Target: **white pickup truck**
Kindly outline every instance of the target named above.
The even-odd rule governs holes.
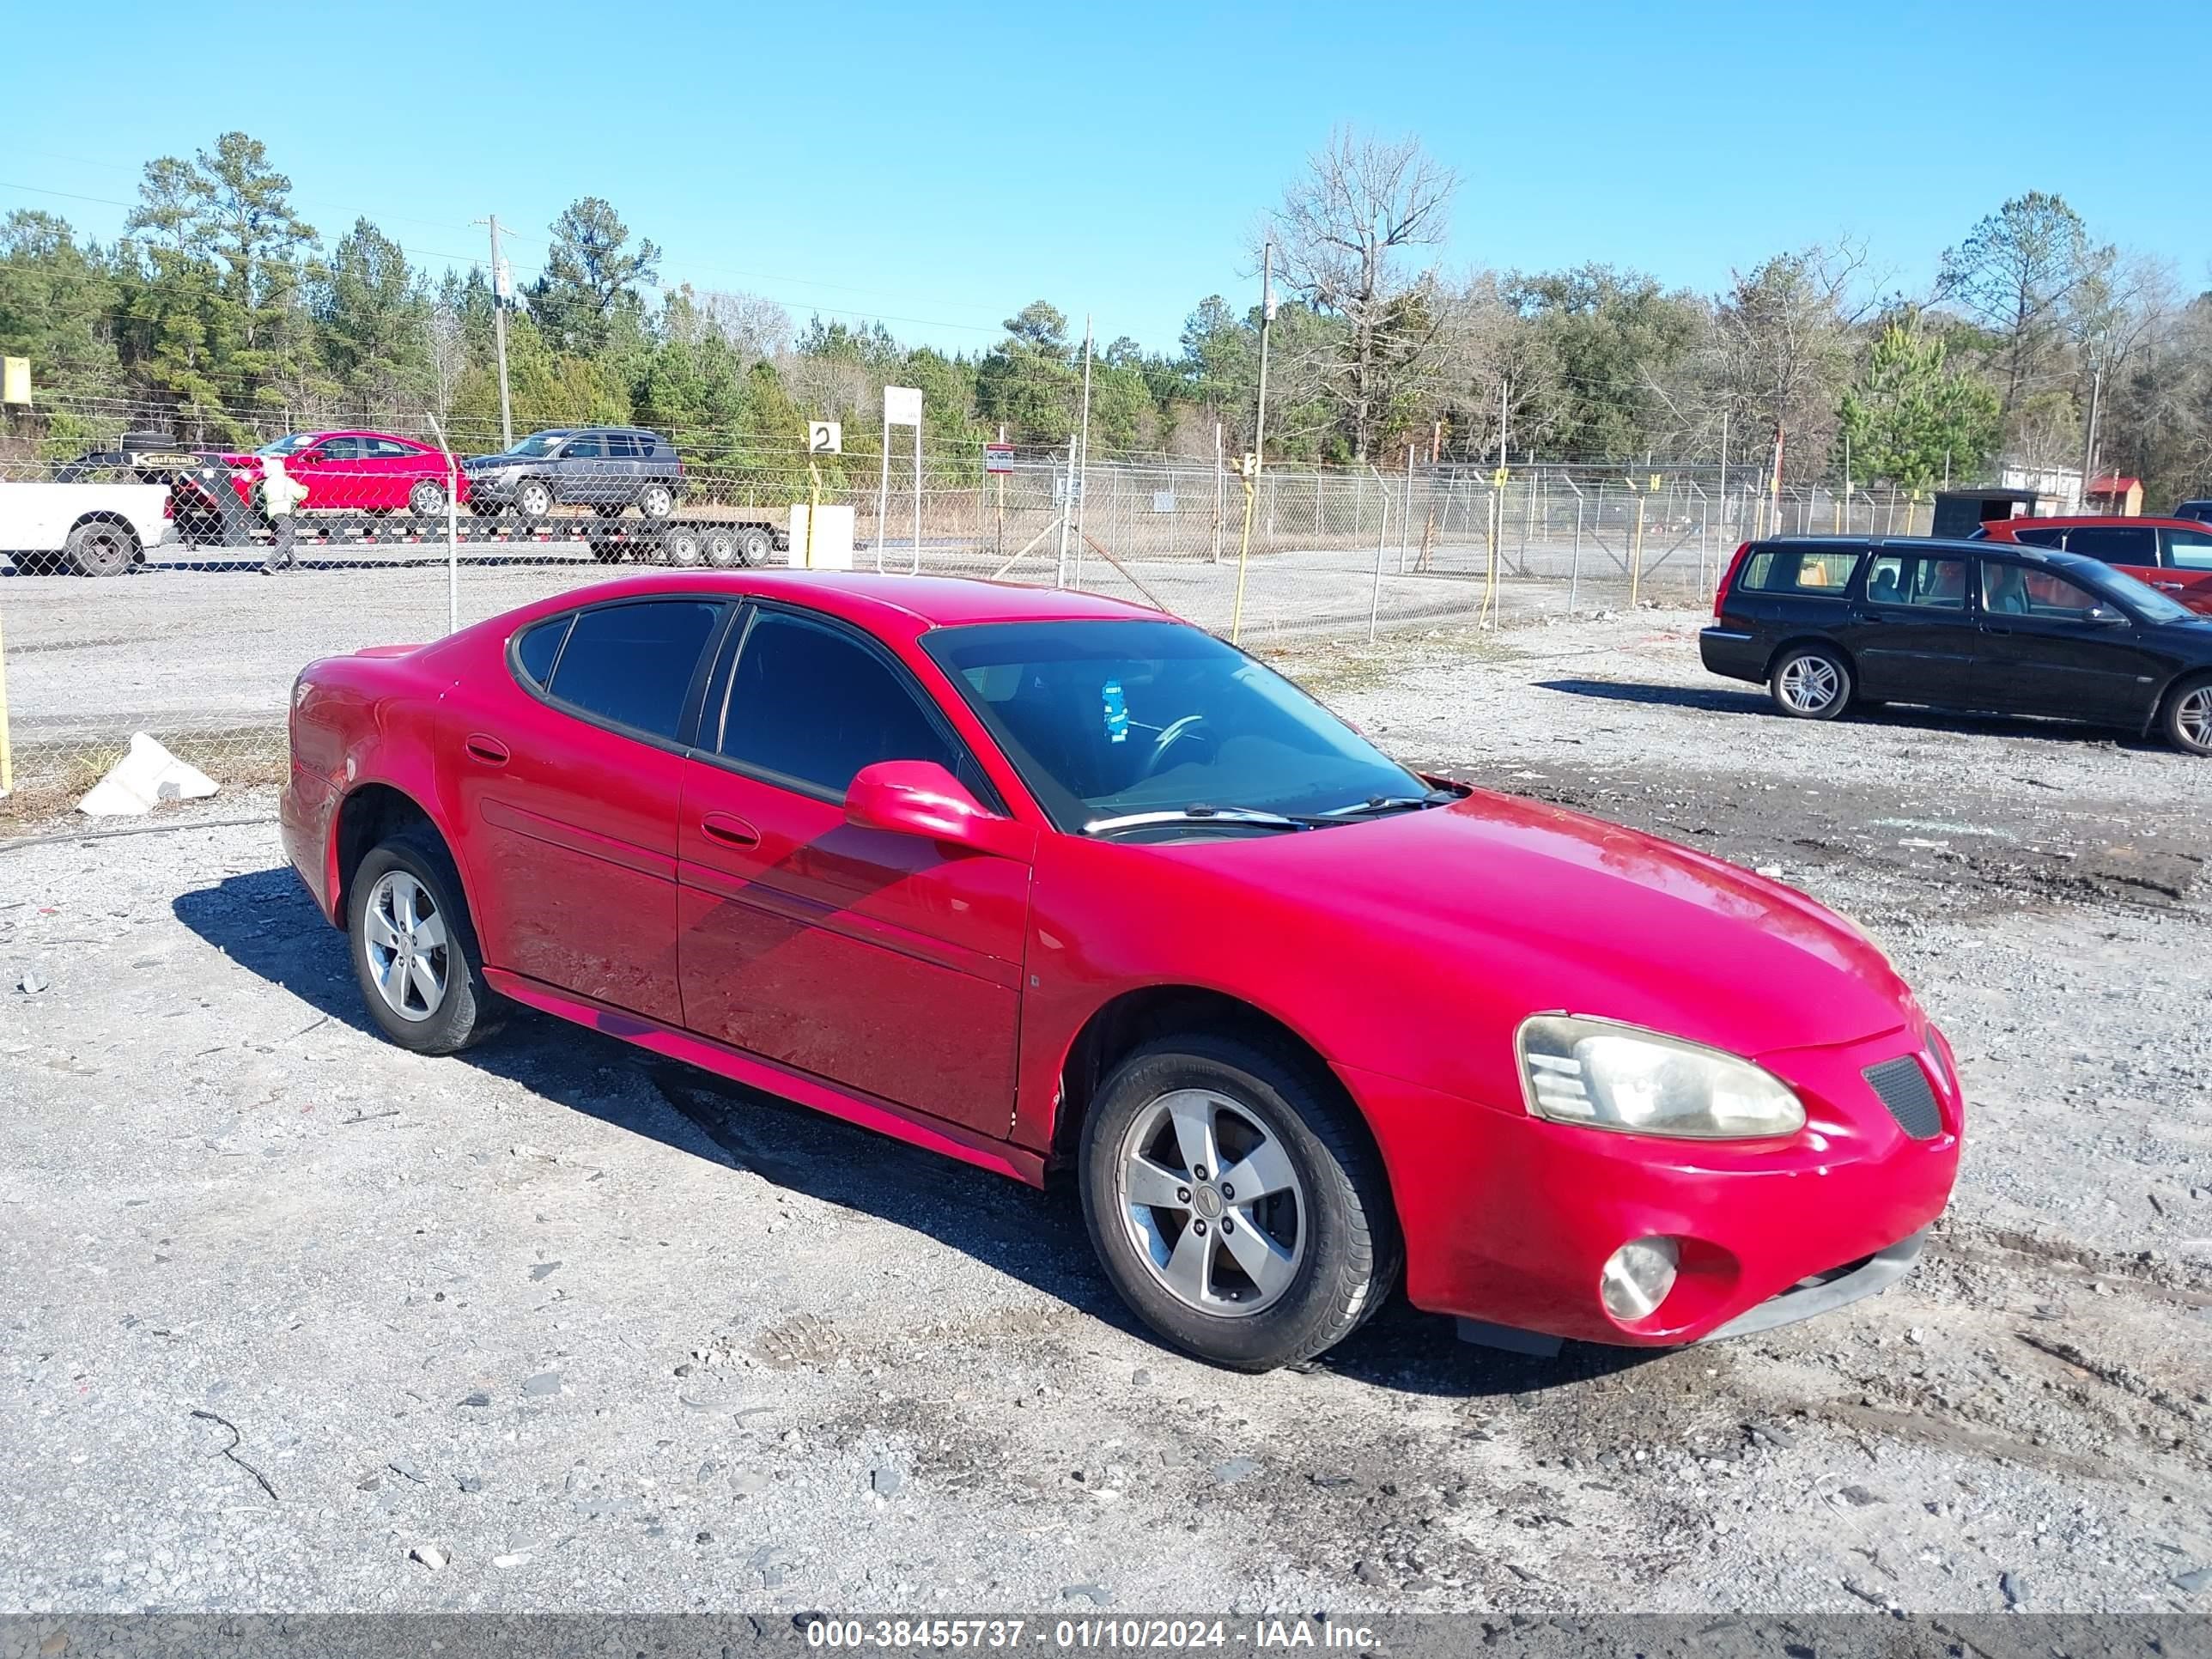
[[[11,558],[20,574],[36,574],[71,568],[88,577],[124,574],[143,558],[146,550],[175,541],[175,531],[164,513],[170,489],[162,484],[25,482],[0,481],[0,556]]]

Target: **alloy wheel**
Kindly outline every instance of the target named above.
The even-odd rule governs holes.
[[[1186,1305],[1200,1312],[1224,1316],[1250,1316],[1273,1304],[1291,1287],[1305,1251],[1309,1207],[1304,1188],[1281,1139],[1247,1108],[1224,1095],[1197,1088],[1164,1093],[1139,1112],[1122,1140],[1117,1161],[1119,1207],[1129,1238],[1158,1282]]]
[[[409,872],[394,868],[380,878],[371,891],[363,916],[364,945],[374,984],[386,1007],[410,1023],[430,1019],[446,998],[450,965],[450,947],[446,925],[428,889]]]
[[[1779,684],[1783,697],[1793,709],[1808,714],[1821,712],[1832,705],[1842,691],[1841,675],[1834,664],[1821,657],[1807,655],[1794,659],[1783,668]]]
[[[2174,720],[2176,727],[2191,744],[2200,749],[2212,749],[2212,683],[2195,688],[2185,693],[2175,705]]]

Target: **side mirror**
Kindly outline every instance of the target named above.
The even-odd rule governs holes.
[[[2128,620],[2124,614],[2112,607],[2100,605],[2094,606],[2085,613],[2085,621],[2094,624],[2106,625],[2124,624]]]
[[[849,783],[845,800],[847,821],[858,827],[920,837],[987,854],[1026,860],[1035,853],[1035,832],[1027,826],[991,812],[943,765],[927,761],[884,761],[863,768]]]
[[[325,459],[319,450],[308,449],[295,453],[283,459],[287,470],[318,465]]]

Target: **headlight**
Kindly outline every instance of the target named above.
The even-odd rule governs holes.
[[[1516,1040],[1528,1101],[1534,1114],[1558,1122],[1650,1134],[1711,1139],[1753,1139],[1794,1133],[1805,1125],[1805,1109],[1792,1091],[1766,1071],[1738,1057],[1658,1033],[1595,1018],[1563,1015],[1538,1015],[1522,1023]]]

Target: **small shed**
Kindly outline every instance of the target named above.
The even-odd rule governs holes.
[[[2124,517],[2140,516],[2142,510],[2142,488],[2139,477],[2116,475],[2105,475],[2093,478],[2087,489],[2085,512]]]
[[[1972,536],[1983,524],[2036,514],[2040,495],[2034,489],[1997,486],[1982,486],[1936,491],[1935,495],[1931,533],[1938,538],[1965,538]]]

